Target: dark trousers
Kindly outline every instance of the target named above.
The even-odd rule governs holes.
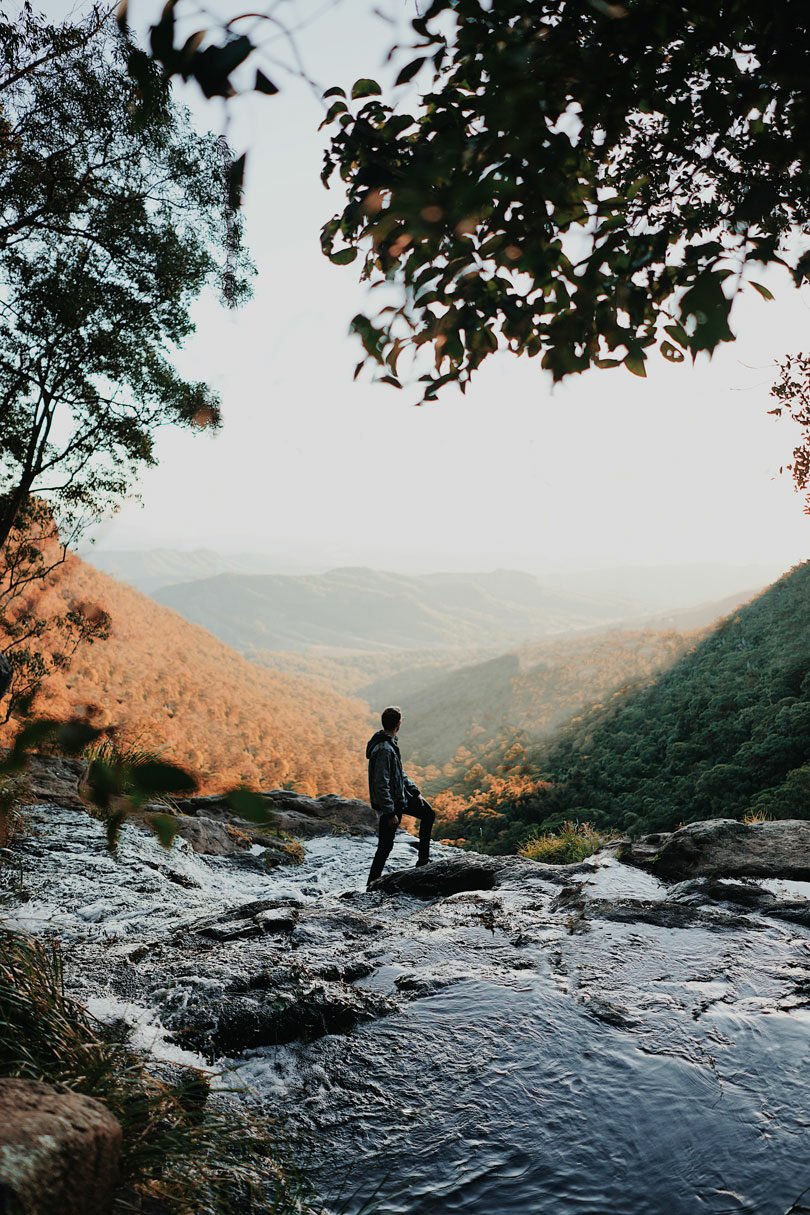
[[[368,882],[373,882],[381,876],[384,866],[392,848],[398,824],[398,816],[387,813],[379,815],[378,844],[369,875]],[[410,799],[404,813],[420,819],[418,864],[428,863],[432,830],[435,819],[435,813],[429,805],[416,799]]]

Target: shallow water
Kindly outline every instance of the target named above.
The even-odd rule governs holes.
[[[37,932],[57,933],[81,964],[68,973],[97,1016],[123,1016],[137,1026],[140,1044],[183,1062],[202,1062],[173,1044],[161,1025],[161,996],[147,962],[132,971],[133,990],[126,998],[104,978],[104,958],[218,909],[269,896],[293,898],[303,907],[335,916],[310,920],[289,946],[303,960],[325,953],[362,956],[374,969],[359,984],[393,997],[399,1010],[338,1037],[250,1051],[225,1063],[253,1101],[267,1108],[291,1131],[328,1205],[354,1211],[381,1184],[376,1208],[383,1215],[518,1215],[681,1215],[738,1213],[781,1215],[810,1183],[808,1065],[810,1061],[810,935],[804,927],[707,903],[680,927],[663,927],[650,912],[672,892],[652,877],[612,862],[580,878],[584,915],[553,906],[560,887],[538,880],[430,902],[361,893],[374,843],[341,837],[311,841],[304,866],[267,873],[192,854],[181,841],[166,853],[147,834],[125,831],[118,861],[107,856],[97,823],[71,811],[48,811],[49,831],[20,846],[26,903],[9,894],[5,914]],[[373,931],[359,940],[333,926],[347,910],[372,916]],[[601,917],[597,906],[620,899],[638,900],[639,918],[619,922]],[[202,986],[218,982],[189,945],[187,968]],[[256,941],[230,946],[243,965],[262,963]],[[408,839],[399,838],[391,864],[413,863]]]

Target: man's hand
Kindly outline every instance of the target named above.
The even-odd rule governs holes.
[[[389,824],[395,828],[399,827],[401,820],[401,815],[399,815],[395,812],[391,812],[388,816]]]

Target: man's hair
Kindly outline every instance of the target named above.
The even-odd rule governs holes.
[[[383,729],[387,731],[391,731],[398,725],[402,718],[402,714],[401,709],[397,706],[389,706],[382,712],[381,719]]]

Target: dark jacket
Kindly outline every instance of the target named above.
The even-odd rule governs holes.
[[[369,794],[372,807],[378,814],[389,813],[401,814],[407,812],[408,798],[419,796],[419,788],[404,775],[397,739],[383,730],[378,730],[367,743],[366,754],[369,761]]]

